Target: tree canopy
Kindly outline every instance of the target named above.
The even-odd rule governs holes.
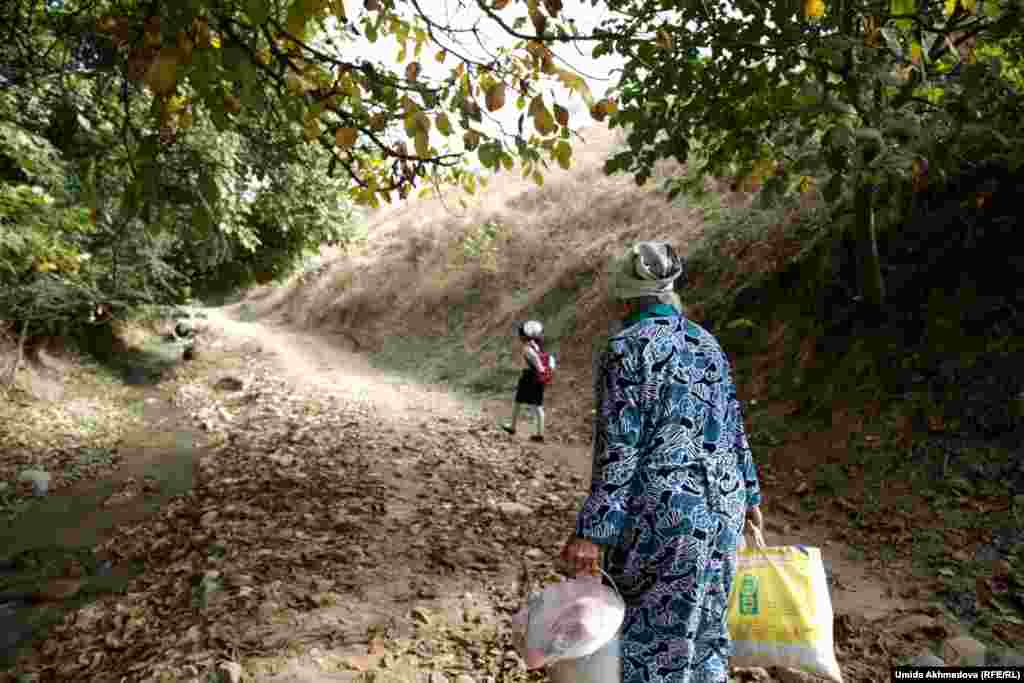
[[[1018,166],[1024,158],[1024,138],[1021,134],[1022,3],[1017,0],[741,0],[731,4],[685,0],[661,3],[608,0],[615,13],[601,28],[617,37],[600,41],[597,51],[625,54],[627,62],[618,86],[619,106],[610,124],[629,128],[629,148],[607,161],[606,171],[632,171],[640,184],[647,180],[657,159],[672,157],[690,164],[690,175],[672,182],[671,195],[696,187],[704,174],[752,176],[768,200],[785,193],[810,191],[820,178],[822,194],[859,233],[864,293],[879,307],[885,299],[875,243],[875,221],[892,226],[911,204],[910,194],[952,172],[967,159],[1001,159]],[[694,60],[691,48],[698,47],[708,56]],[[638,32],[654,37],[650,42],[635,42]]]
[[[582,103],[594,118],[628,129],[628,148],[608,161],[607,172],[629,171],[643,184],[658,159],[673,157],[688,164],[688,176],[671,182],[671,195],[692,187],[702,175],[748,175],[764,181],[764,198],[820,187],[826,199],[852,211],[864,250],[865,287],[879,303],[885,297],[873,247],[876,218],[902,211],[912,190],[970,157],[1021,159],[1021,0],[654,0],[446,0],[443,11],[421,0],[22,0],[5,3],[0,55],[0,305],[9,317],[53,316],[51,304],[71,314],[76,302],[101,298],[133,303],[187,297],[190,285],[208,293],[280,276],[319,243],[351,240],[354,206],[372,206],[455,183],[471,193],[485,178],[471,171],[473,164],[494,172],[516,170],[540,183],[551,164],[570,167],[574,140],[569,111]],[[559,45],[625,60],[612,94],[596,100],[586,78],[561,57]],[[353,47],[393,40],[399,51],[393,60],[375,59]],[[607,14],[598,24],[580,21],[598,4]],[[508,39],[491,44],[485,26]]]

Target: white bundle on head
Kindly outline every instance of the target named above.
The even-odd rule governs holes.
[[[624,300],[646,297],[653,297],[681,309],[681,303],[674,291],[674,283],[683,271],[683,264],[670,245],[664,242],[640,242],[632,247],[624,256],[614,261],[611,270],[611,286],[613,299]]]
[[[539,338],[543,332],[543,326],[539,321],[531,320],[524,323],[521,327],[522,333],[527,337],[533,339]]]

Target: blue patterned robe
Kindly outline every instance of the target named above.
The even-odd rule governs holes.
[[[623,683],[726,683],[731,646],[726,624],[726,605],[735,570],[735,553],[748,506],[760,504],[759,485],[727,359],[715,338],[702,327],[658,305],[611,338],[595,372],[596,413],[592,486],[577,520],[577,535],[606,547],[605,567],[626,599],[627,609],[622,638]]]

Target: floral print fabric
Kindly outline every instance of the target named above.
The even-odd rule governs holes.
[[[759,484],[726,356],[712,334],[682,316],[658,316],[635,322],[610,339],[595,373],[596,404],[592,487],[577,519],[577,535],[606,547],[605,568],[624,597],[627,609],[622,635],[623,683],[726,683],[731,649],[726,623],[726,605],[735,569],[736,550],[748,506],[760,504]]]

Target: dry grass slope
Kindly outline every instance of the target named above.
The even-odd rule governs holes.
[[[452,191],[442,198],[420,199],[378,211],[370,219],[368,243],[355,255],[323,254],[331,260],[319,278],[293,279],[286,287],[264,287],[251,292],[245,302],[257,316],[278,315],[295,326],[342,334],[359,351],[371,351],[380,363],[479,391],[511,390],[520,362],[513,354],[513,323],[526,318],[538,318],[545,322],[549,344],[559,354],[560,374],[549,401],[561,415],[587,416],[593,342],[607,330],[605,263],[631,241],[642,239],[668,239],[684,251],[697,240],[703,228],[700,210],[670,203],[655,189],[662,178],[680,169],[669,163],[663,164],[653,181],[641,189],[628,176],[606,177],[602,162],[622,144],[621,132],[601,126],[584,130],[570,171],[553,167],[541,187],[515,173],[502,173],[472,197]],[[467,200],[468,209],[460,208],[458,195]]]

